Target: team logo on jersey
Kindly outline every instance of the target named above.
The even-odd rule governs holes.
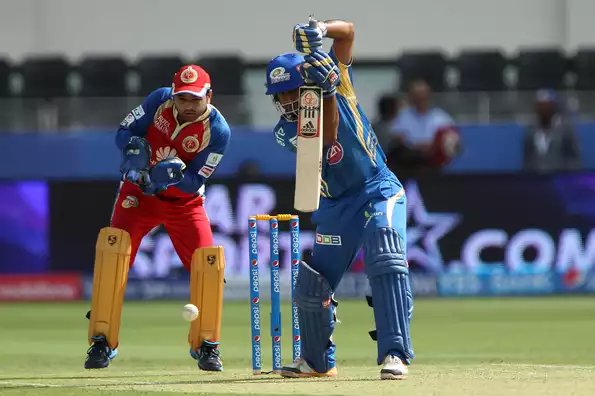
[[[332,166],[337,164],[342,161],[344,155],[344,151],[342,145],[337,141],[335,141],[332,146],[328,149],[326,157],[327,163]]]
[[[164,160],[168,158],[175,157],[177,156],[177,152],[175,148],[172,148],[168,146],[164,147],[160,147],[156,152],[156,161],[158,162]]]
[[[137,197],[133,196],[126,196],[126,197],[122,202],[122,207],[125,208],[139,207],[139,202]]]
[[[199,140],[198,140],[196,135],[192,136],[188,136],[183,139],[182,144],[183,149],[187,152],[192,153],[196,152],[199,149],[200,145]]]
[[[195,70],[190,66],[184,70],[181,74],[180,77],[181,81],[187,84],[190,84],[195,82],[198,78],[198,74],[196,70]]]

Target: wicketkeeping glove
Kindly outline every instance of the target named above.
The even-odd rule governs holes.
[[[132,136],[129,141],[124,147],[122,153],[121,173],[125,176],[128,171],[133,170],[139,172],[142,170],[148,170],[151,156],[151,148],[149,142],[142,137]]]
[[[301,69],[306,82],[311,81],[323,89],[323,93],[325,97],[335,96],[336,88],[340,81],[339,72],[338,68],[332,59],[328,54],[320,51],[305,56],[305,62]]]
[[[299,52],[309,54],[317,51],[322,47],[323,39],[326,35],[326,29],[324,24],[320,24],[315,27],[310,27],[309,24],[299,24],[294,27],[293,34],[293,41],[295,49]]]
[[[140,186],[144,194],[153,195],[166,190],[169,187],[178,184],[184,177],[184,171],[186,167],[185,163],[180,159],[176,157],[173,157],[162,160],[149,169],[148,177],[148,184]]]

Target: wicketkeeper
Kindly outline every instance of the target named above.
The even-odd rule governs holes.
[[[122,122],[116,136],[116,144],[122,152],[123,160],[121,166],[122,183],[117,194],[110,226],[101,230],[97,242],[88,338],[90,345],[84,367],[90,369],[105,368],[118,353],[120,321],[129,268],[133,263],[142,238],[156,226],[164,225],[183,264],[190,273],[190,302],[199,308],[199,318],[192,322],[189,333],[190,355],[197,360],[200,370],[219,371],[223,369],[219,349],[225,261],[222,247],[214,247],[210,223],[203,205],[205,184],[221,160],[230,139],[230,128],[221,113],[210,104],[212,93],[209,74],[197,65],[185,65],[175,74],[172,87],[158,89],[150,94],[141,105],[132,110]]]

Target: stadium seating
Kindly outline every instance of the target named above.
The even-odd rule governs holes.
[[[0,58],[0,98],[7,98],[11,96],[10,81],[11,68],[8,60],[6,59]]]
[[[245,92],[244,81],[244,75],[246,67],[242,58],[236,55],[218,55],[216,56],[203,56],[197,59],[195,63],[201,66],[210,74],[213,91],[212,103],[224,114],[228,120],[236,123],[245,124],[249,123],[250,112],[247,110],[245,98],[242,96]]]
[[[174,75],[177,71],[184,63],[180,56],[173,55],[167,56],[147,55],[140,58],[136,64],[135,69],[139,78],[139,86],[137,92],[138,95],[143,96],[147,95],[158,87],[165,87],[170,86]]]
[[[81,78],[82,88],[80,92],[80,96],[87,97],[121,97],[128,96],[127,82],[128,66],[124,58],[120,56],[100,57],[93,56],[84,58],[78,68],[78,72]]]
[[[13,100],[12,105],[22,109],[56,105],[70,120],[60,115],[60,126],[65,127],[112,125],[124,116],[122,109],[135,105],[152,90],[171,84],[173,74],[183,63],[198,63],[210,73],[213,86],[213,102],[232,124],[249,124],[255,107],[262,108],[267,107],[260,85],[266,62],[247,62],[236,54],[204,54],[194,59],[184,59],[176,54],[149,54],[130,60],[123,55],[86,56],[81,60],[69,60],[60,55],[31,56],[18,63],[6,58],[0,58],[0,98],[12,98],[26,100],[20,102]],[[360,59],[356,65],[356,78],[367,78],[368,84],[358,86],[358,99],[372,103],[375,96],[391,90],[405,91],[409,82],[418,78],[424,78],[435,92],[434,100],[458,118],[472,121],[495,120],[512,120],[516,114],[532,112],[532,91],[542,88],[551,88],[566,92],[561,96],[576,99],[577,107],[586,115],[595,99],[595,47],[581,49],[575,53],[566,53],[557,48],[523,48],[514,56],[506,55],[496,48],[466,49],[451,57],[440,51],[405,51],[395,59]],[[5,120],[16,117],[7,112],[0,122],[0,128],[15,124]]]
[[[568,71],[568,62],[559,49],[555,48],[545,48],[543,49],[524,49],[520,51],[515,61],[518,71],[518,78],[516,86],[517,90],[533,90],[545,88],[558,89],[564,89],[565,77]]]
[[[458,91],[502,91],[506,89],[504,78],[504,70],[507,64],[507,60],[499,50],[486,50],[475,51],[467,50],[460,53],[456,61],[456,67],[459,72],[459,78]]]
[[[576,75],[576,90],[595,90],[595,48],[586,48],[579,51],[573,56],[565,56],[559,49],[523,49],[514,57],[508,58],[498,49],[464,50],[451,59],[440,51],[403,52],[396,61],[397,71],[400,75],[400,85],[401,91],[412,79],[421,78],[426,79],[435,92],[453,89],[460,92],[519,90],[533,90],[541,88],[566,89],[566,75],[573,71]],[[178,55],[146,55],[133,62],[127,62],[123,56],[92,56],[84,58],[80,63],[70,62],[60,56],[40,56],[26,59],[15,67],[6,59],[0,59],[0,96],[46,97],[68,97],[72,94],[85,97],[105,97],[144,96],[156,87],[169,85],[174,72],[185,62]],[[209,72],[217,94],[226,95],[245,95],[244,77],[246,69],[254,67],[236,55],[199,56],[195,61]],[[12,90],[8,75],[16,73],[23,78],[23,89],[17,92]],[[516,66],[516,83],[508,86],[504,74],[508,64]],[[388,63],[384,60],[365,60],[357,67],[362,68],[386,67]],[[73,92],[68,82],[69,77],[74,70],[80,78],[80,87]],[[447,74],[449,66],[458,71],[458,81],[454,86],[450,86]],[[130,73],[138,75],[138,85],[130,84]],[[257,62],[258,67],[264,67],[263,62]]]
[[[73,68],[63,56],[37,56],[28,58],[20,65],[18,72],[21,76],[23,81],[22,88],[19,94],[25,98],[38,98],[47,99],[70,96],[70,92],[68,88],[68,79]]]
[[[434,52],[429,51],[427,52],[404,52],[397,61],[397,66],[401,76],[401,90],[405,90],[411,81],[420,78],[426,80],[433,90],[439,92],[445,90],[445,74],[448,63],[445,55],[438,51]]]
[[[572,59],[572,69],[576,77],[575,89],[580,91],[585,90],[595,90],[595,48],[581,48]]]

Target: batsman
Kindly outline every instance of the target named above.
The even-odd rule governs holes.
[[[209,74],[198,65],[185,65],[174,75],[172,87],[158,89],[149,94],[141,105],[132,110],[121,123],[116,136],[116,145],[122,153],[121,175],[122,179],[113,210],[110,226],[100,230],[96,246],[91,309],[89,315],[88,340],[90,345],[84,367],[88,369],[106,368],[118,352],[120,322],[129,269],[133,263],[142,238],[155,227],[164,225],[183,264],[190,273],[190,302],[199,308],[199,316],[191,325],[188,338],[191,356],[197,360],[199,369],[218,372],[223,369],[218,348],[220,335],[225,262],[222,247],[213,247],[213,237],[209,221],[203,205],[205,184],[223,157],[230,138],[230,128],[221,113],[211,104],[212,93]]]
[[[368,120],[356,98],[352,67],[352,54],[354,42],[354,25],[340,19],[296,25],[293,32],[294,46],[299,53],[286,53],[271,59],[267,71],[267,91],[282,115],[274,130],[276,141],[283,146],[295,152],[299,106],[299,88],[308,81],[323,89],[323,146],[322,177],[319,207],[313,214],[312,220],[317,226],[316,243],[308,263],[302,262],[296,284],[295,297],[298,310],[302,347],[302,357],[282,369],[281,375],[285,377],[313,377],[336,376],[335,347],[332,337],[336,321],[334,292],[362,246],[364,251],[365,270],[371,286],[377,341],[377,364],[381,366],[380,379],[403,379],[408,373],[408,366],[414,357],[410,334],[410,323],[413,307],[406,253],[406,199],[403,186],[385,164],[386,159]],[[334,40],[329,54],[322,49],[324,36]]]

